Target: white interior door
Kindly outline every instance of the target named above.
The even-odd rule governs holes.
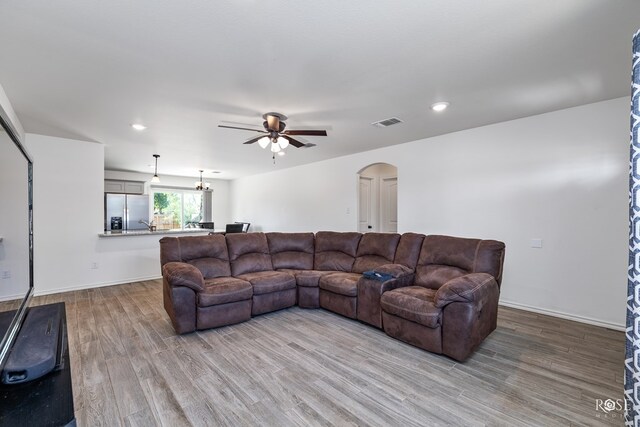
[[[373,217],[372,213],[373,203],[373,191],[374,187],[373,182],[373,178],[363,177],[359,177],[359,198],[358,213],[359,217],[358,220],[358,228],[359,232],[366,232],[373,231]]]
[[[381,179],[381,196],[380,194],[381,204],[380,208],[381,212],[381,232],[397,232],[398,227],[397,210],[397,177],[392,177],[384,178]]]

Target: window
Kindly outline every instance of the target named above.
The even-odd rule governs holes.
[[[198,191],[167,189],[153,189],[153,220],[158,230],[179,230],[187,228],[197,228],[198,224],[203,218],[204,211],[203,207],[203,192]]]

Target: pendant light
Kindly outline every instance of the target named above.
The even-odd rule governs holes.
[[[209,190],[210,186],[210,183],[207,183],[203,182],[203,178],[202,176],[203,170],[199,170],[200,174],[200,179],[199,181],[195,183],[196,189],[196,190],[200,191],[201,190]]]
[[[157,166],[158,158],[161,156],[157,154],[153,154],[153,156],[155,159],[155,171],[154,175],[151,180],[152,183],[159,183],[160,181],[160,179],[157,174]]]

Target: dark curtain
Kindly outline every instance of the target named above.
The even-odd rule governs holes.
[[[625,377],[624,393],[626,402],[625,408],[625,425],[640,426],[640,30],[633,38],[631,117],[630,172],[629,189],[630,193],[629,216],[630,222],[628,284],[626,330]]]

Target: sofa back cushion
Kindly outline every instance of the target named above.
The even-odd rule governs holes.
[[[479,245],[475,261],[474,272],[483,273],[488,273],[494,277],[499,287],[501,285],[505,252],[505,244],[502,242],[494,240],[482,240]]]
[[[267,240],[272,263],[274,269],[289,269],[312,270],[314,261],[314,237],[313,233],[266,233]]]
[[[416,285],[422,286],[433,289],[438,289],[449,280],[474,272],[481,272],[491,274],[500,285],[501,281],[505,245],[501,242],[490,240],[484,240],[432,235],[424,238],[416,270],[416,276],[415,281]]]
[[[337,232],[321,231],[316,233],[315,245],[314,270],[330,270],[350,272],[352,268],[357,252],[358,245],[362,235],[356,232]]]
[[[204,236],[164,237],[160,240],[160,250],[161,264],[163,265],[169,262],[184,262],[192,265],[199,269],[205,279],[220,277],[230,276],[230,268],[228,251],[224,236],[220,235],[208,235]]]
[[[352,272],[357,273],[362,273],[365,271],[372,270],[382,265],[393,263],[398,243],[400,239],[400,235],[396,233],[364,233],[357,248],[356,258],[352,267]]]
[[[397,249],[395,254],[394,263],[403,265],[413,270],[415,270],[419,257],[425,236],[424,234],[420,234],[408,232],[403,234],[400,238]]]
[[[260,271],[268,271],[273,270],[267,239],[264,233],[235,233],[226,235],[226,239],[231,267],[231,272],[233,276]]]

